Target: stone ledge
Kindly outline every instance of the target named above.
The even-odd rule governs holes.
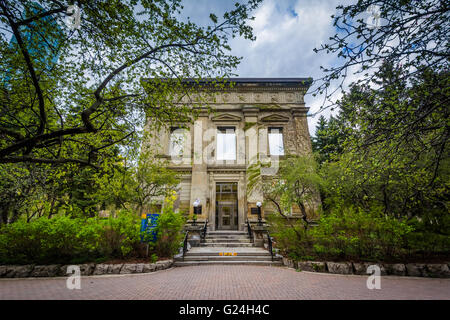
[[[371,275],[367,272],[367,268],[371,265],[376,265],[380,267],[381,275],[411,276],[418,277],[450,278],[450,263],[443,263],[439,264],[433,263],[410,263],[406,264],[398,263],[391,264],[387,263],[379,263],[363,262],[359,263],[345,262],[331,262],[309,261],[294,261],[291,259],[283,257],[283,265],[303,271],[332,273],[335,274],[340,274]]]
[[[154,263],[121,264],[88,264],[74,265],[80,267],[80,272],[82,276],[114,274],[126,274],[147,273],[170,268],[173,264],[173,259],[160,261]],[[38,277],[48,277],[67,276],[72,275],[67,273],[67,268],[69,265],[54,264],[52,265],[0,265],[0,278],[15,278]]]

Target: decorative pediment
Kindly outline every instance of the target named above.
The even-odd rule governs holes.
[[[242,120],[242,118],[241,117],[230,114],[221,114],[211,118],[212,121],[219,121],[224,122],[222,121],[228,122],[226,121],[233,122],[238,122]]]
[[[289,117],[284,116],[279,114],[273,114],[266,116],[260,119],[261,121],[266,122],[287,122],[289,121]]]

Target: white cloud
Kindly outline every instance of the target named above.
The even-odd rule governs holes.
[[[253,42],[239,38],[233,39],[230,44],[233,50],[232,54],[244,57],[236,72],[240,77],[309,77],[317,79],[323,76],[320,66],[326,67],[335,64],[337,60],[335,55],[322,53],[315,54],[312,50],[327,42],[330,36],[334,35],[336,31],[332,24],[331,15],[336,13],[336,5],[342,4],[342,0],[265,0],[254,13],[255,19],[251,24],[257,39]],[[222,12],[230,7],[235,1],[205,1],[200,2],[194,1],[185,1],[187,9],[193,21],[200,21],[194,17],[209,16],[208,12]],[[310,114],[316,113],[322,104],[323,97],[307,95],[305,99],[306,106],[310,108]],[[312,135],[315,130],[315,126],[320,115],[308,118],[309,130]],[[320,114],[328,117],[331,110],[326,110]]]

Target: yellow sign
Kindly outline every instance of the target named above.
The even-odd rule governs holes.
[[[219,256],[237,256],[237,253],[235,252],[219,252]]]

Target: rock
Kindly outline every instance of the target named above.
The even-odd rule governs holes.
[[[0,265],[0,278],[2,278],[6,275],[7,271],[7,267],[3,265]]]
[[[148,263],[150,264],[143,264],[143,273],[153,272],[157,270],[157,268],[156,264],[152,264]]]
[[[35,266],[33,270],[29,276],[32,277],[54,277],[59,275],[60,271],[60,265],[41,265],[39,266]]]
[[[301,271],[320,272],[326,272],[326,266],[325,262],[304,261],[299,261],[297,264],[297,268],[301,270]]]
[[[58,275],[61,276],[65,276],[67,275],[66,271],[67,273],[67,265],[62,265],[59,270]]]
[[[156,262],[156,266],[157,270],[161,270],[169,268],[173,263],[173,260],[162,260],[164,261],[160,261]]]
[[[28,277],[34,268],[33,265],[12,265],[10,266],[4,266],[3,273],[2,277],[7,278],[21,278]]]
[[[406,272],[408,276],[414,276],[419,277],[424,276],[425,272],[426,274],[425,266],[427,265],[423,264],[410,263],[405,265],[406,269]]]
[[[123,264],[123,265],[120,271],[120,274],[128,274],[135,273],[136,271],[136,264]]]
[[[383,264],[384,267],[388,275],[406,276],[406,268],[404,264]]]
[[[334,262],[326,262],[328,270],[330,273],[339,274],[352,274],[352,264],[349,262],[338,262],[340,263]]]
[[[450,270],[447,264],[427,264],[425,269],[424,276],[433,277],[441,277],[446,278],[450,277]]]
[[[109,269],[110,265],[106,264],[97,264],[95,267],[94,272],[93,270],[93,275],[100,275],[107,274]]]
[[[138,273],[142,273],[144,268],[144,264],[142,263],[138,263],[140,264],[136,264],[136,271],[134,272]]]
[[[108,270],[108,274],[120,274],[121,270],[123,266],[123,264],[111,264],[110,266],[109,264]]]
[[[82,277],[83,276],[88,276],[93,274],[95,268],[95,264],[91,263],[92,264],[83,264],[79,265]]]
[[[80,275],[83,276],[88,276],[93,274],[95,269],[96,269],[96,265],[92,263],[91,264],[87,264],[75,265],[77,264],[71,265],[63,265],[60,269],[58,273],[59,276],[69,276],[75,273],[72,271],[71,273],[67,273],[68,267],[71,266],[76,266],[80,268]]]
[[[370,265],[375,265],[379,267],[380,269],[380,275],[387,275],[387,273],[385,267],[381,264],[374,263],[370,262],[364,262],[360,263],[353,263],[353,266],[354,274],[361,275],[369,275],[373,274],[373,271],[369,273],[367,273],[367,270]]]

